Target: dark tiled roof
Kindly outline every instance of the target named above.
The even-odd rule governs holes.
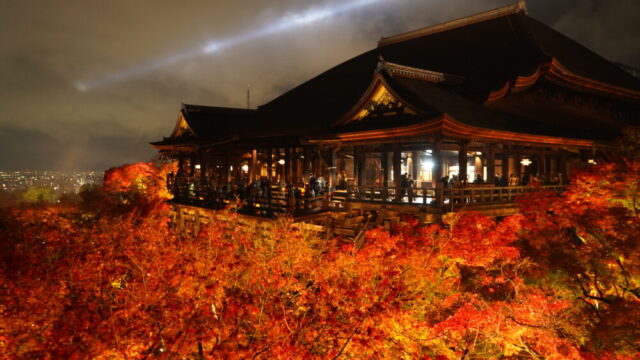
[[[378,47],[353,58],[298,86],[255,110],[219,108],[185,105],[184,111],[188,124],[201,139],[217,139],[222,137],[241,136],[245,138],[284,135],[318,135],[332,132],[331,124],[346,114],[361,98],[369,86],[380,58],[390,62],[427,70],[462,76],[466,80],[461,84],[444,87],[423,81],[395,78],[393,82],[408,100],[424,107],[426,113],[448,113],[459,121],[482,127],[563,136],[570,134],[592,138],[611,133],[607,131],[598,133],[597,128],[586,126],[584,131],[576,130],[571,122],[551,124],[504,111],[507,107],[488,109],[482,105],[489,92],[497,90],[519,76],[532,74],[541,66],[554,59],[576,75],[599,82],[640,92],[640,80],[628,74],[610,62],[565,36],[526,15],[522,10],[479,21],[457,21],[455,26],[411,36],[398,42],[384,42]],[[551,118],[557,108],[550,106],[540,115]],[[383,129],[386,125],[383,121],[372,125]],[[565,116],[563,112],[556,112],[557,116]]]
[[[182,113],[187,123],[198,138],[205,139],[214,139],[234,134],[245,129],[256,121],[257,111],[252,109],[243,109],[205,106],[184,104],[182,108]]]

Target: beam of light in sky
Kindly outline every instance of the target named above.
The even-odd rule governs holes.
[[[281,32],[309,25],[352,10],[382,1],[383,0],[354,0],[349,2],[342,0],[345,2],[329,4],[321,7],[315,7],[303,12],[288,15],[276,22],[255,30],[249,31],[227,39],[211,41],[201,48],[184,52],[141,65],[91,81],[76,83],[76,89],[80,91],[87,91],[102,86],[114,83],[196,57],[204,55],[210,55],[237,45]]]

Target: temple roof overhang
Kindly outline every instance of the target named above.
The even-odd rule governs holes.
[[[472,138],[474,130],[482,139],[551,144],[572,144],[582,147],[613,141],[623,126],[640,122],[640,81],[610,62],[556,31],[528,16],[524,0],[513,5],[384,39],[373,49],[341,64],[296,87],[257,109],[238,109],[189,105],[183,106],[171,136],[152,145],[160,150],[211,147],[239,140],[248,143],[252,141],[270,139],[278,141],[284,136],[301,139],[312,133],[315,139],[332,139],[344,142],[336,134],[347,138],[367,135],[381,139],[415,129],[415,133],[428,133],[439,119],[445,119],[438,131],[443,135]],[[569,98],[585,98],[600,107],[595,111],[582,111],[565,100],[547,101],[543,98],[524,99],[524,95],[551,87],[562,96],[567,93]],[[632,115],[619,117],[611,114],[622,111]]]
[[[395,142],[418,138],[447,138],[473,142],[496,143],[505,143],[532,146],[572,147],[590,149],[595,148],[606,149],[611,148],[611,143],[586,139],[549,136],[483,128],[466,124],[455,119],[448,114],[444,114],[428,120],[415,124],[391,128],[340,133],[325,137],[308,138],[307,142],[311,144],[342,144],[364,142]]]

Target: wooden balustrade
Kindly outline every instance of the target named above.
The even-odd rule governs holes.
[[[198,178],[192,178],[180,176],[169,176],[167,180],[167,186],[173,193],[177,201],[203,206],[223,207],[238,198],[244,202],[244,208],[250,211],[254,210],[260,214],[289,213],[297,215],[301,215],[328,210],[344,210],[346,201],[363,201],[377,203],[409,204],[436,207],[441,206],[450,211],[472,205],[484,205],[513,203],[518,196],[528,192],[536,191],[539,187],[525,186],[495,187],[490,185],[456,188],[426,188],[402,189],[402,194],[396,197],[396,189],[392,187],[370,186],[350,186],[345,190],[337,190],[331,193],[318,196],[295,196],[290,189],[272,185],[269,190],[263,189],[235,189],[231,186],[226,186],[219,188],[212,187],[209,183]],[[541,187],[549,190],[560,192],[564,191],[564,186],[552,185]]]

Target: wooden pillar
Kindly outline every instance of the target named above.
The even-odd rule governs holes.
[[[500,156],[501,162],[501,167],[500,171],[501,175],[505,176],[508,178],[510,174],[509,165],[509,157],[504,155],[502,155]]]
[[[299,174],[300,166],[299,167],[300,160],[299,155],[297,152],[297,148],[293,147],[291,151],[291,158],[292,162],[291,169],[292,174],[291,179],[291,183],[297,186],[299,183],[300,178]]]
[[[178,176],[182,176],[184,172],[184,160],[185,156],[184,153],[179,153],[178,160],[178,165],[177,174]]]
[[[381,155],[381,166],[383,173],[383,187],[388,187],[389,185],[390,174],[389,173],[390,168],[389,165],[389,153],[387,152],[382,152]]]
[[[487,177],[486,181],[489,183],[493,183],[495,178],[496,173],[495,168],[495,144],[489,144],[488,146],[487,159],[487,164],[486,162],[487,170]]]
[[[205,154],[202,150],[200,151],[199,152],[200,172],[200,179],[202,184],[205,184],[207,179],[207,175],[206,173],[207,169],[206,158],[206,152]]]
[[[420,156],[420,152],[416,151],[415,151],[413,152],[412,153],[412,176],[413,180],[417,183],[419,171]]]
[[[311,171],[312,173],[312,150],[311,148],[307,146],[308,147],[304,147],[303,176],[307,176]]]
[[[468,142],[463,142],[459,144],[458,158],[459,172],[459,179],[461,183],[465,183],[468,177],[467,170],[467,150]],[[471,182],[473,179],[469,179],[470,180],[466,182]]]
[[[329,188],[331,192],[335,188],[337,184],[337,151],[338,153],[339,148],[334,148],[331,152],[329,175]]]
[[[363,148],[359,148],[358,153],[357,163],[358,171],[358,186],[362,186],[366,185],[366,154],[363,150]]]
[[[543,176],[543,178],[547,171],[546,161],[546,157],[544,154],[540,154],[538,157],[538,170],[537,168],[538,175]]]
[[[521,180],[522,174],[522,164],[521,166],[522,157],[519,151],[517,151],[515,156],[514,157],[514,171],[515,176]]]
[[[561,177],[561,185],[569,184],[568,183],[568,178],[567,165],[568,159],[566,154],[562,153],[559,158],[558,168],[558,172],[559,172],[558,176]]]
[[[270,184],[271,184],[272,178],[273,157],[273,150],[270,146],[267,150],[267,179],[269,183]]]
[[[440,148],[440,142],[436,142],[433,147],[432,152],[432,160],[433,164],[432,171],[432,178],[433,186],[439,182],[443,176],[443,168],[444,170],[442,155]]]
[[[257,160],[257,151],[258,150],[254,149],[250,151],[251,155],[251,156],[249,164],[249,169],[248,180],[249,184],[253,183],[256,179],[258,177]]]
[[[195,172],[195,164],[196,158],[195,153],[191,153],[190,155],[189,172],[189,176],[192,177],[194,176]]]
[[[359,152],[359,147],[355,146],[353,148],[353,166],[354,182],[356,186],[361,185],[358,183],[359,179],[359,175],[358,162],[359,156],[360,150]]]
[[[402,176],[401,171],[401,151],[399,145],[395,143],[393,153],[393,172],[394,176],[395,198],[396,201],[401,201],[402,195],[401,196],[402,191],[401,176]]]
[[[224,185],[229,185],[230,183],[231,172],[230,170],[231,162],[231,158],[230,149],[227,145],[226,151],[225,149],[224,168],[224,173],[223,171],[224,176],[223,179]]]
[[[291,184],[291,170],[292,166],[291,155],[291,151],[290,147],[285,147],[285,152],[284,177],[284,182],[287,184]]]
[[[435,205],[441,208],[444,204],[444,190],[447,185],[440,181],[443,176],[443,172],[444,166],[441,152],[440,148],[441,144],[440,141],[435,141],[432,152],[432,160],[433,164],[432,171],[432,187],[436,188],[435,199]]]

